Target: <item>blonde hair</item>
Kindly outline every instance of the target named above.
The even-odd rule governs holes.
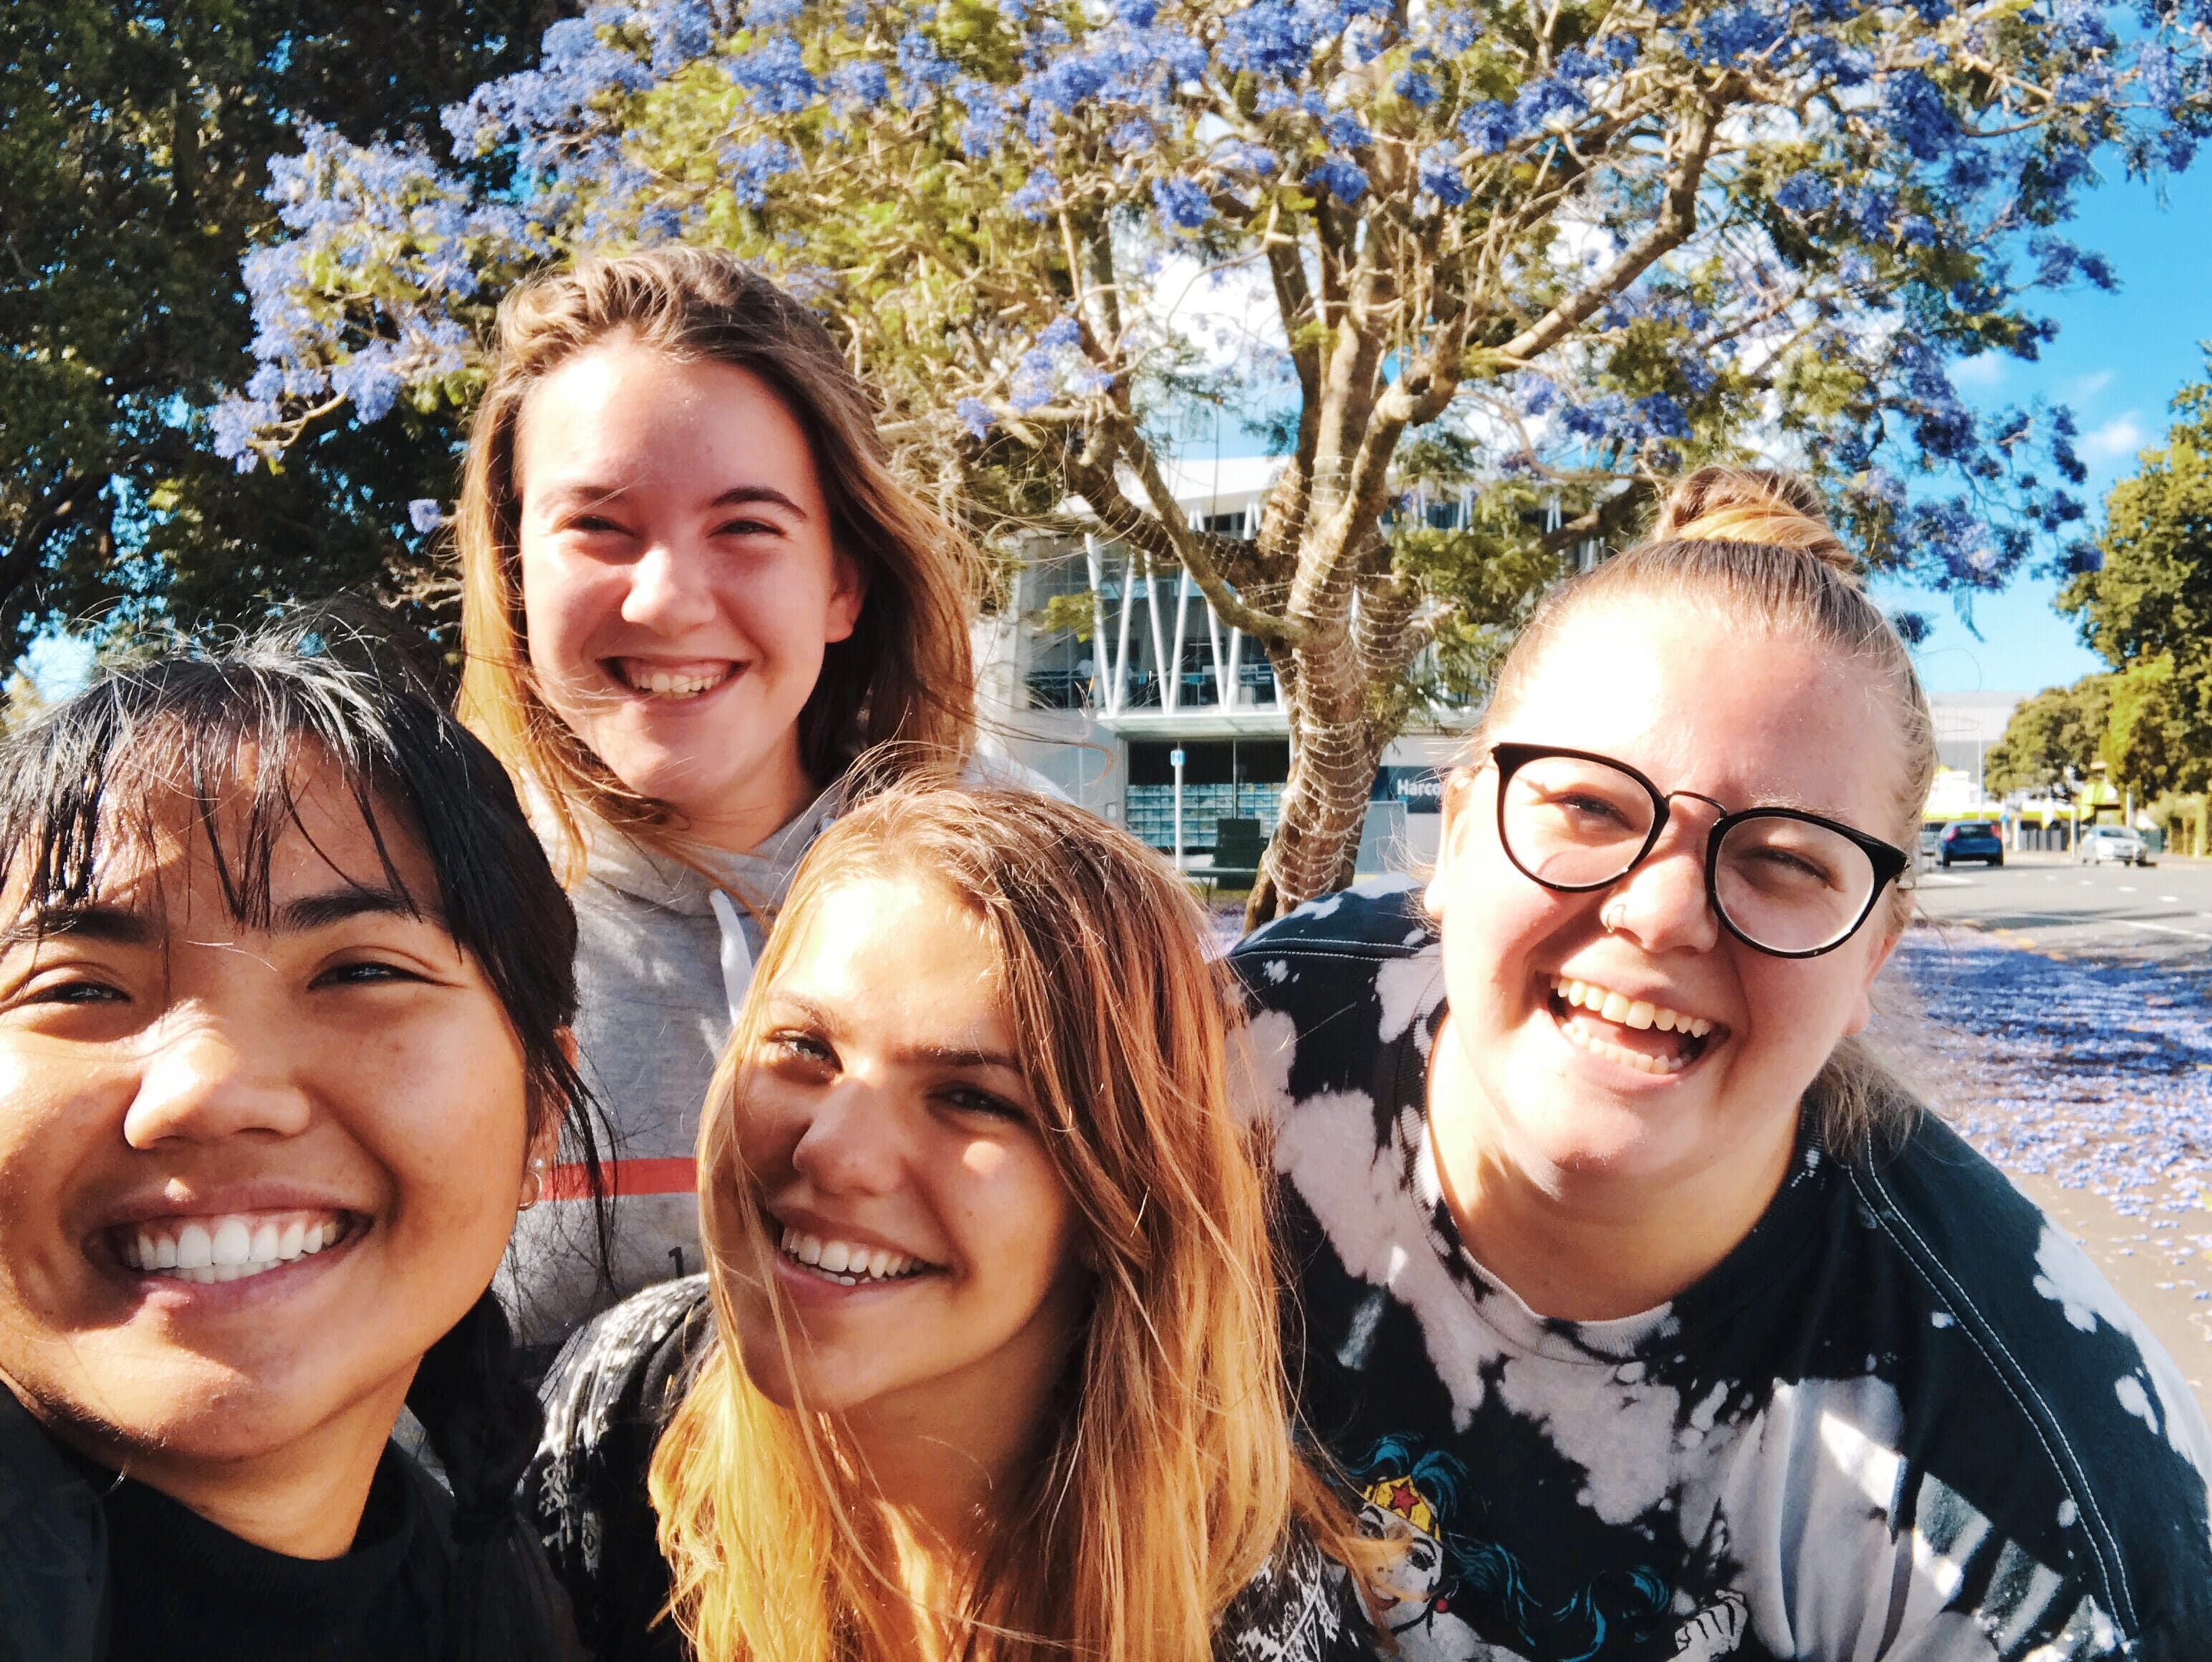
[[[1854,558],[1828,524],[1819,492],[1803,478],[1774,471],[1709,466],[1682,478],[1661,506],[1648,539],[1561,585],[1544,600],[1504,660],[1477,738],[1478,750],[1518,708],[1548,648],[1571,621],[1587,612],[1663,599],[1705,606],[1731,626],[1753,626],[1788,634],[1865,667],[1869,681],[1886,699],[1896,721],[1898,764],[1891,824],[1876,829],[1911,854],[1938,764],[1932,715],[1905,642],[1863,587]],[[1909,1129],[1918,1108],[1909,1092],[1855,1039],[1842,1040],[1808,1091],[1807,1099],[1827,1148],[1846,1159],[1867,1154],[1877,1140],[1895,1140]],[[1891,930],[1901,932],[1911,917],[1911,894],[1901,885],[1891,888],[1887,916]]]
[[[571,884],[580,876],[585,855],[579,809],[662,845],[679,826],[667,805],[631,794],[544,701],[529,658],[520,569],[520,483],[516,473],[515,435],[530,391],[575,355],[612,336],[624,335],[681,360],[730,363],[763,380],[803,429],[827,504],[833,545],[860,568],[867,587],[852,636],[827,648],[820,678],[798,718],[800,758],[811,778],[826,784],[860,752],[896,742],[915,755],[963,757],[972,741],[975,710],[968,625],[979,567],[965,538],[898,479],[877,435],[872,403],[823,327],[805,307],[730,254],[701,248],[665,248],[611,259],[589,259],[524,282],[499,308],[496,366],[473,419],[456,527],[462,568],[464,667],[458,708],[463,721],[548,807],[557,826],[556,868]]]
[[[1232,981],[1205,947],[1207,921],[1176,875],[1151,850],[1076,807],[1023,793],[906,788],[878,796],[834,825],[807,855],[709,1093],[698,1159],[703,1230],[721,1339],[656,1449],[649,1479],[678,1619],[699,1655],[726,1662],[807,1662],[903,1653],[918,1614],[884,1568],[891,1533],[832,1416],[770,1403],[733,1356],[733,1283],[769,1275],[772,1249],[737,1141],[750,1058],[765,1026],[764,1001],[804,936],[803,918],[833,888],[859,875],[939,884],[973,910],[997,951],[1000,989],[1052,1163],[1079,1211],[1097,1266],[1091,1307],[1031,1469],[994,1523],[993,1543],[950,1618],[971,1657],[1201,1662],[1214,1622],[1295,1523],[1339,1562],[1370,1558],[1323,1482],[1292,1448],[1262,1165],[1231,1107]]]

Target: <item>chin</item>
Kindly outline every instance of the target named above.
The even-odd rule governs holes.
[[[1617,1178],[1656,1173],[1674,1163],[1681,1153],[1668,1123],[1680,1110],[1674,1103],[1656,1113],[1651,1103],[1586,1099],[1563,1102],[1554,1099],[1533,1116],[1517,1117],[1517,1135],[1524,1148],[1561,1172]]]

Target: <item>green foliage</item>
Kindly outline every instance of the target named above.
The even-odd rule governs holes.
[[[2070,801],[2088,779],[2094,764],[2102,758],[2112,703],[2112,676],[2096,673],[2068,687],[2047,690],[2024,702],[2014,713],[2002,738],[1984,753],[1984,788],[1998,794],[2016,791],[2048,794]]]
[[[330,122],[362,137],[434,132],[439,109],[489,74],[521,66],[547,25],[569,7],[544,0],[341,3],[339,0],[12,0],[0,15],[0,659],[44,620],[99,618],[122,628],[157,615],[245,620],[275,602],[358,587],[437,612],[442,600],[430,551],[407,522],[410,499],[449,497],[458,423],[450,411],[390,423],[373,435],[327,423],[307,435],[279,471],[240,475],[207,445],[208,410],[246,370],[254,325],[239,278],[240,255],[276,226],[264,195],[270,158],[296,149],[295,123]]]
[[[2114,667],[2111,723],[2105,750],[2116,779],[2146,794],[2202,790],[2212,781],[2212,383],[2186,387],[2173,401],[2177,418],[2162,447],[2144,453],[2136,475],[2116,484],[2107,498],[2101,567],[2072,578],[2057,604],[2078,619],[2084,641]]]

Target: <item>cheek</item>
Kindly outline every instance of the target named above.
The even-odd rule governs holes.
[[[950,1152],[951,1164],[934,1166],[946,1178],[940,1208],[976,1282],[990,1281],[1010,1296],[1018,1294],[1031,1303],[1041,1299],[1075,1256],[1075,1207],[1038,1142],[1025,1137],[1004,1140],[976,1140]]]
[[[364,1048],[349,1073],[359,1110],[348,1127],[368,1154],[391,1175],[398,1233],[410,1240],[451,1242],[456,1261],[493,1241],[503,1249],[519,1201],[527,1138],[527,1097],[519,1048],[503,1029],[488,1032],[480,1026],[442,1038],[418,1034],[410,1040]]]
[[[619,616],[624,592],[623,575],[565,558],[557,548],[541,545],[526,534],[521,545],[520,566],[526,648],[530,662],[541,672],[556,677],[573,674],[586,663],[586,647],[592,631],[605,620]]]

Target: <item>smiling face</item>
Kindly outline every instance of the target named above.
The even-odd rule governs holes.
[[[833,546],[827,505],[805,431],[765,381],[750,371],[716,361],[681,360],[619,334],[574,355],[527,394],[515,438],[523,606],[529,658],[545,702],[629,789],[676,808],[696,837],[723,847],[750,849],[799,809],[817,786],[802,768],[796,722],[822,673],[825,647],[852,635],[864,597],[858,566]]]
[[[488,1287],[512,1227],[526,1160],[526,1082],[520,1044],[482,973],[433,916],[411,916],[389,884],[370,833],[334,769],[308,768],[295,783],[299,815],[270,856],[269,928],[251,928],[231,916],[201,835],[180,802],[157,810],[152,852],[112,851],[89,904],[33,939],[20,885],[5,898],[15,922],[0,957],[0,1371],[33,1411],[86,1451],[192,1503],[239,1462],[286,1458],[324,1434],[380,1446],[422,1355]],[[381,831],[409,895],[434,909],[437,883],[398,814],[385,815]]]
[[[1588,893],[1556,893],[1516,870],[1498,841],[1494,767],[1455,784],[1429,904],[1442,923],[1453,1062],[1479,1095],[1489,1154],[1549,1189],[1580,1176],[1659,1184],[1736,1167],[1747,1184],[1771,1179],[1793,1135],[1799,1099],[1838,1042],[1867,1023],[1870,986],[1892,944],[1886,902],[1844,946],[1821,957],[1789,961],[1757,952],[1723,930],[1705,896],[1705,835],[1718,810],[1676,796],[1666,831],[1647,860],[1619,885]],[[1895,837],[1902,750],[1894,715],[1863,669],[1783,634],[1729,625],[1684,604],[1594,609],[1565,623],[1490,738],[1590,751],[1630,764],[1666,791],[1696,791],[1735,811],[1758,805],[1802,807],[1887,840]]]
[[[839,1412],[853,1422],[946,1438],[1020,1436],[1040,1411],[1064,1364],[1087,1293],[1077,1261],[1077,1211],[1046,1150],[1000,996],[997,957],[978,920],[945,888],[925,880],[855,879],[829,888],[794,923],[804,931],[780,976],[765,989],[761,1041],[740,1081],[738,1148],[773,1245],[774,1292],[747,1273],[734,1281],[738,1337],[747,1373],[769,1399]],[[788,1322],[797,1378],[779,1341],[771,1298],[781,1302]]]

